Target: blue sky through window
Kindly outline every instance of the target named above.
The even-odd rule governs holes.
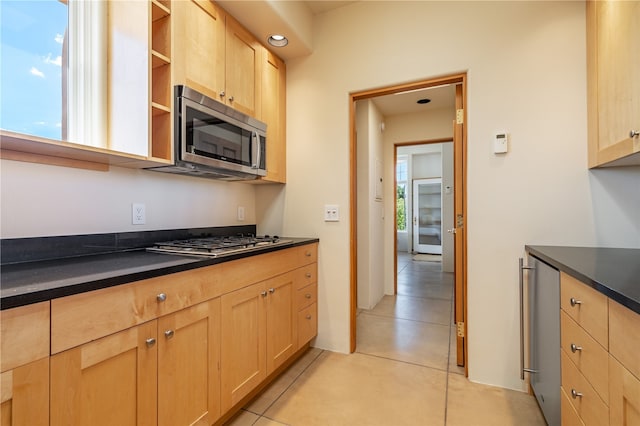
[[[67,27],[68,13],[67,6],[57,0],[0,0],[0,128],[17,132],[61,140],[62,100],[62,42]]]

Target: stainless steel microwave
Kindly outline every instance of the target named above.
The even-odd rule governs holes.
[[[191,175],[224,180],[250,180],[266,175],[266,124],[202,94],[187,86],[179,85],[174,88],[174,152],[175,164],[171,166],[164,166],[150,169],[157,171]]]

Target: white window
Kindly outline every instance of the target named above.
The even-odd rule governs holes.
[[[1,85],[0,128],[18,133],[100,147],[106,147],[106,102],[107,22],[107,1],[56,0],[26,1],[1,0],[0,4],[1,50]]]

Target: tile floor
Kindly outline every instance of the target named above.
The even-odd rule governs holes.
[[[453,274],[441,272],[438,262],[413,261],[410,255],[400,254],[398,261],[398,295],[385,296],[374,309],[359,311],[357,319],[357,352],[349,355],[312,348],[226,425],[235,426],[255,425],[260,426],[364,425],[371,426],[471,426],[546,425],[534,398],[524,393],[469,382],[464,375],[464,369],[455,365],[455,330],[453,326]]]

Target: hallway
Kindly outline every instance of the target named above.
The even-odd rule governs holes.
[[[229,425],[238,426],[252,425],[263,426],[361,425],[374,426],[486,426],[545,425],[534,398],[524,393],[469,382],[464,375],[464,369],[455,365],[455,339],[453,323],[453,274],[441,272],[439,262],[414,261],[406,252],[398,257],[398,295],[384,297],[374,309],[359,311],[357,318],[357,352],[348,355],[312,348],[277,380],[251,402]]]

